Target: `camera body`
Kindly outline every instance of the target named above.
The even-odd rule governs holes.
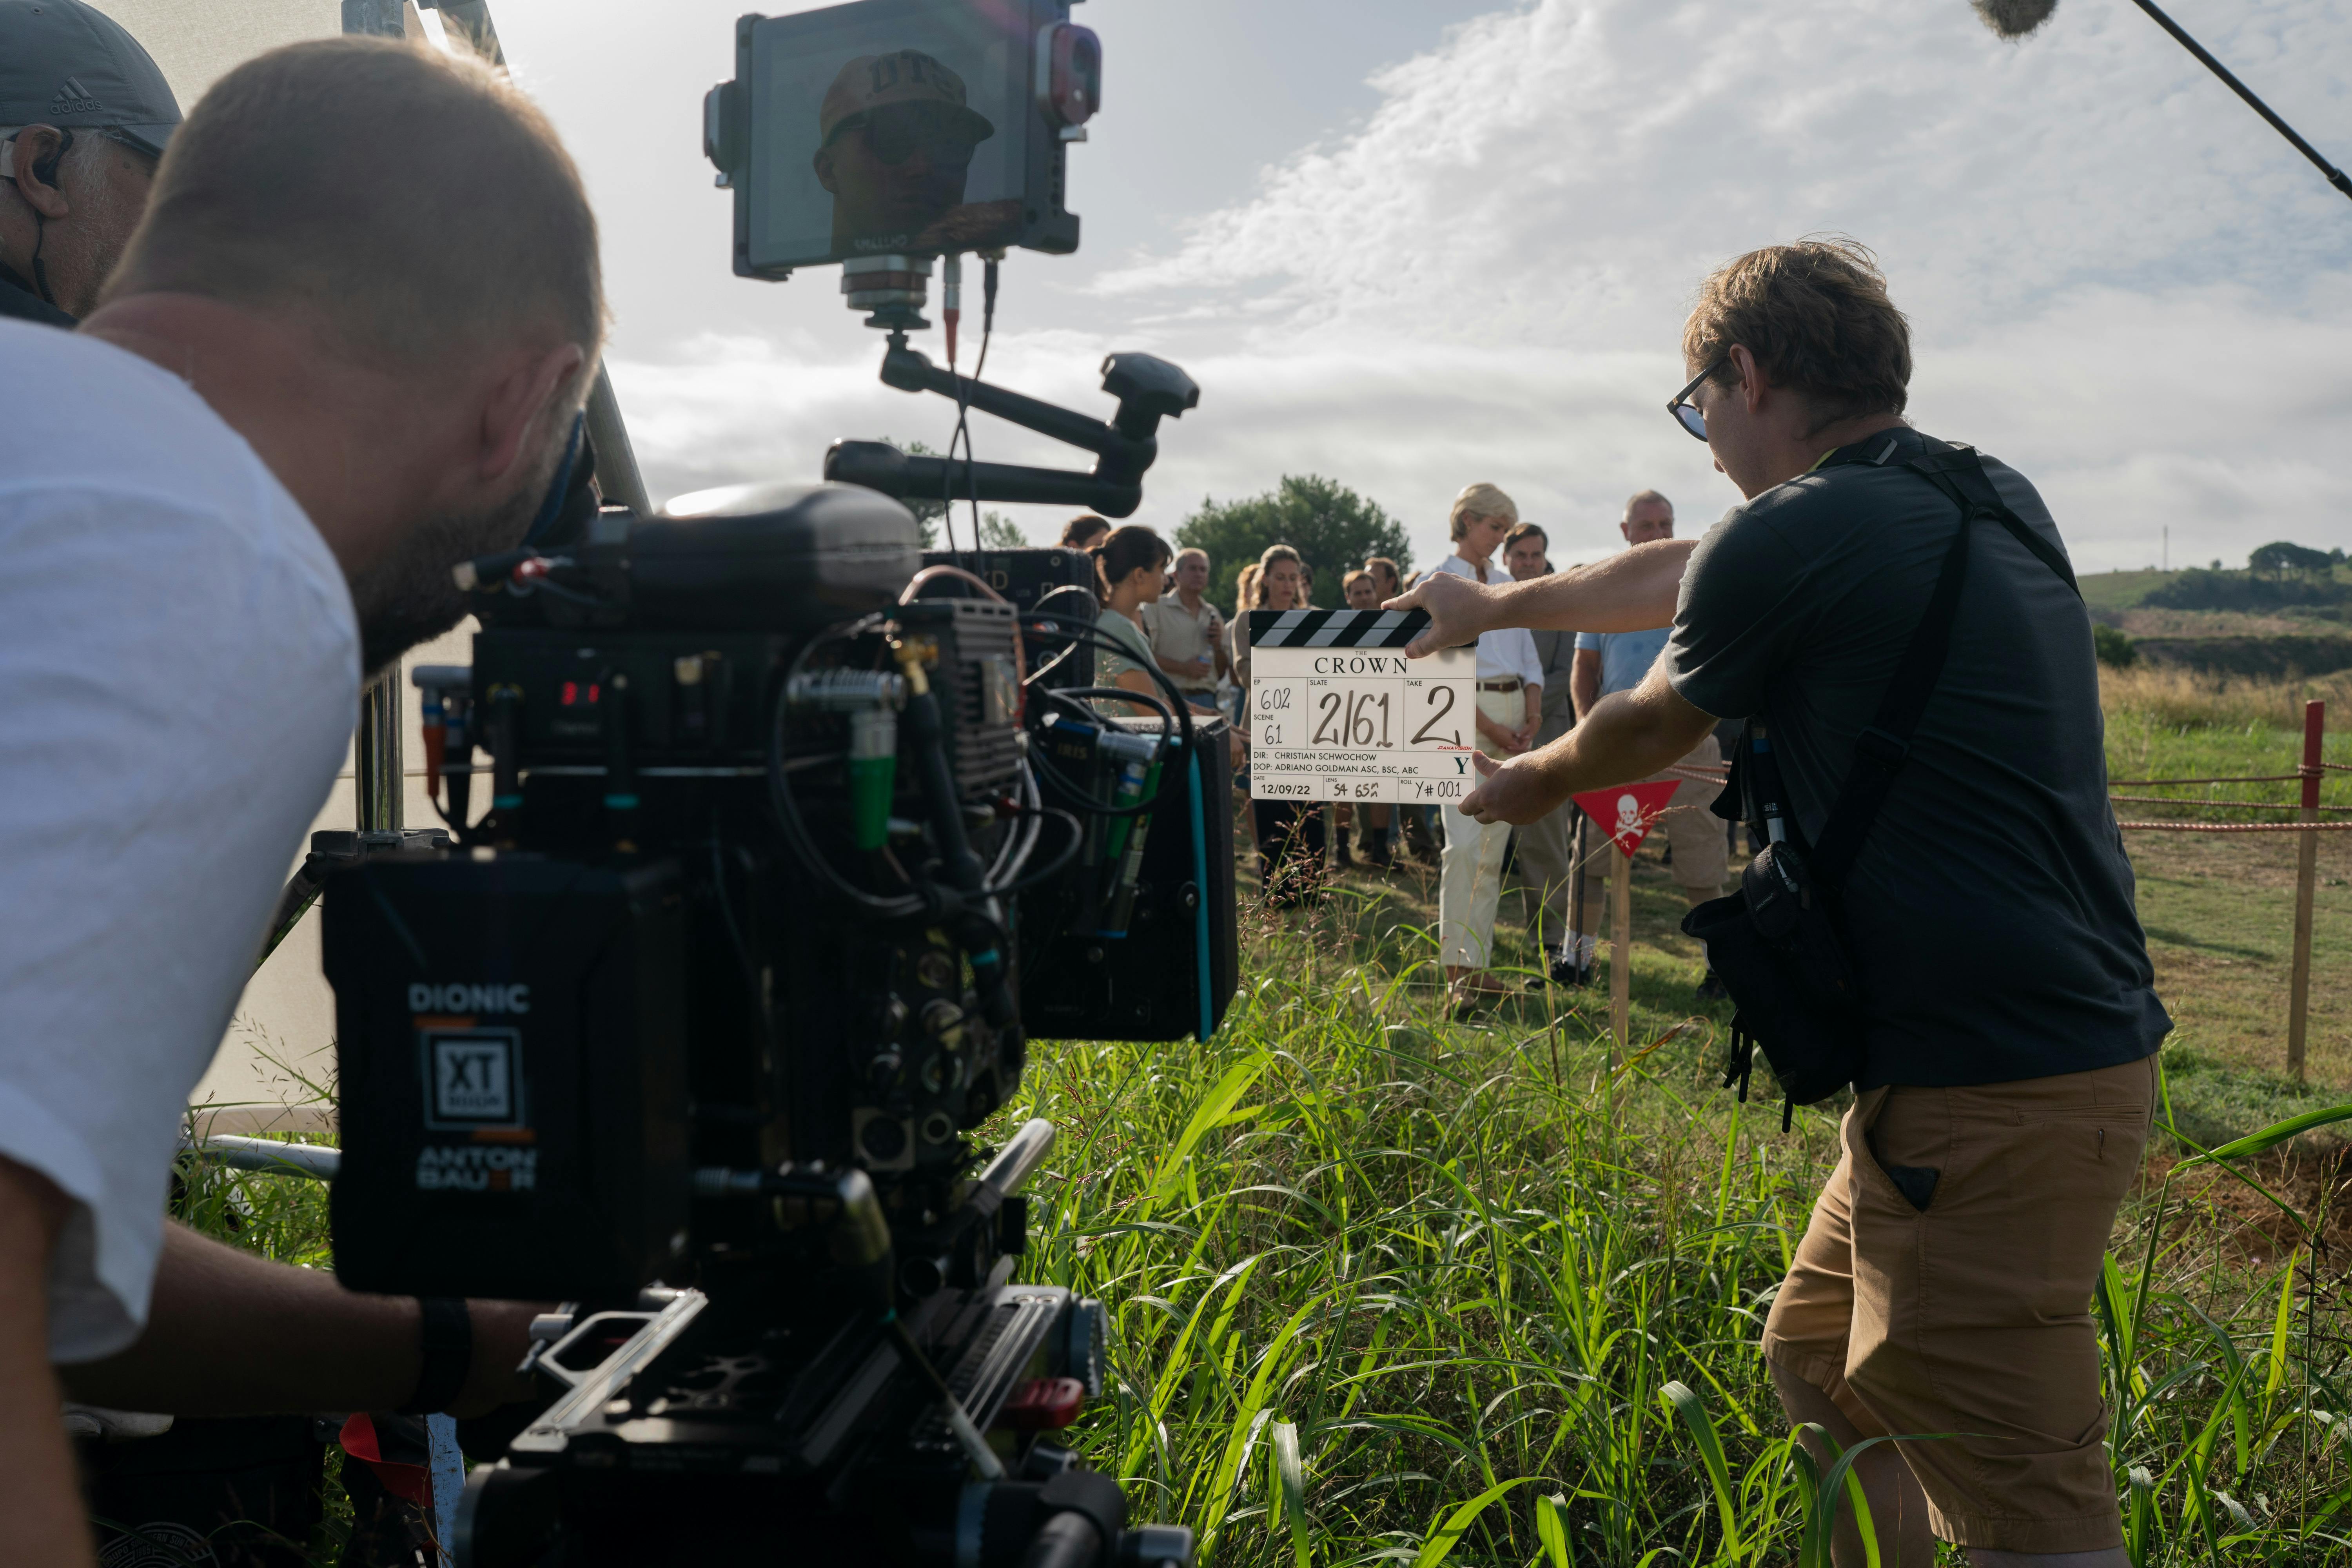
[[[1102,1389],[1100,1304],[1012,1278],[1028,1237],[1025,1183],[1053,1145],[1052,1124],[1032,1119],[991,1152],[971,1137],[1018,1090],[1030,1035],[1171,1041],[1210,1037],[1238,986],[1225,730],[1163,680],[1145,694],[1094,687],[1096,572],[1089,555],[1054,549],[923,556],[903,495],[1069,505],[1124,517],[1139,506],[1162,422],[1195,406],[1199,389],[1178,367],[1137,353],[1104,360],[1105,421],[972,379],[937,366],[909,346],[933,260],[947,257],[945,310],[957,311],[961,253],[983,258],[983,344],[1003,247],[1073,251],[1078,226],[1063,205],[1063,157],[1100,100],[1100,47],[1059,0],[862,0],[737,26],[738,75],[705,100],[705,147],[735,196],[735,271],[769,279],[839,260],[848,302],[890,333],[883,382],[1017,423],[1095,455],[1089,473],[908,455],[878,442],[836,442],[821,485],[709,490],[641,516],[573,484],[522,546],[458,568],[480,626],[471,668],[420,668],[434,783],[446,784],[455,844],[311,858],[289,899],[325,878],[324,952],[337,1000],[343,1151],[331,1205],[339,1277],[356,1289],[551,1300],[527,1358],[550,1402],[524,1423],[486,1434],[447,1539],[456,1568],[644,1568],[740,1561],[1041,1568],[1181,1568],[1189,1531],[1127,1522],[1124,1493],[1053,1439]],[[476,772],[488,772],[488,812],[472,819]]]
[[[830,485],[710,491],[652,518],[605,509],[575,542],[476,563],[478,635],[469,688],[444,697],[491,756],[490,809],[454,849],[372,858],[334,875],[325,891],[325,964],[336,990],[344,1153],[331,1204],[339,1277],[357,1289],[572,1302],[536,1355],[556,1397],[470,1496],[467,1540],[527,1539],[509,1556],[478,1546],[466,1563],[656,1562],[645,1520],[687,1561],[703,1561],[790,1497],[861,1561],[971,1561],[990,1507],[1004,1523],[1110,1506],[1045,1442],[1099,1386],[1099,1310],[1066,1291],[1011,1282],[1027,1217],[1016,1188],[1052,1136],[1034,1122],[986,1167],[969,1136],[1018,1089],[1028,1036],[1176,1039],[1213,1033],[1236,980],[1223,727],[1204,715],[1107,718],[1054,681],[1093,623],[1067,602],[1028,616],[961,569],[922,568],[912,515],[872,490]],[[938,1411],[944,1383],[1007,1472],[983,1484]],[[994,572],[1043,581],[1070,569],[1042,550],[1001,556]]]

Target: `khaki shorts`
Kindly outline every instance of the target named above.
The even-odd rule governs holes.
[[[1898,1445],[1927,1498],[1935,1533],[1959,1545],[2030,1553],[2090,1552],[2122,1544],[2117,1499],[2103,1441],[2107,1426],[2091,1306],[2113,1220],[2139,1168],[2156,1101],[2156,1058],[2042,1079],[1959,1088],[1898,1086],[1863,1092],[1842,1123],[1843,1156],[1821,1194],[1763,1332],[1766,1359],[1823,1390],[1863,1435],[1959,1433],[1958,1436]]]

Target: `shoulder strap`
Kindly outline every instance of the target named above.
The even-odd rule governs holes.
[[[1986,517],[2000,522],[2080,597],[2079,584],[2062,552],[2017,516],[2000,497],[1983,468],[1980,455],[1966,446],[1953,446],[1930,440],[1927,451],[1901,465],[1919,473],[1958,506],[1969,521]]]
[[[2063,554],[2023,522],[2000,498],[1974,449],[1929,441],[1927,450],[1900,465],[1920,474],[1960,508],[1961,519],[1924,614],[1871,722],[1857,739],[1853,762],[1823,829],[1811,868],[1823,885],[1835,889],[1849,872],[1867,832],[1907,757],[1912,739],[1945,667],[1968,563],[1974,524],[1980,520],[1999,521],[2079,596],[2079,587]],[[1883,448],[1876,461],[1883,463],[1892,448]],[[1865,456],[1848,461],[1874,461]]]

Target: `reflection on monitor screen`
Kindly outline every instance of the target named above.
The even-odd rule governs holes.
[[[760,24],[755,33],[751,176],[756,189],[750,251],[758,265],[796,267],[873,254],[969,250],[1018,243],[1030,118],[1023,33],[989,19],[977,5],[967,12],[943,7],[918,16],[818,13]]]

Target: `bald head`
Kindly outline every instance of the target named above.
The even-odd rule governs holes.
[[[1634,545],[1674,538],[1675,514],[1671,501],[1655,489],[1646,489],[1632,496],[1626,503],[1620,531],[1629,544]]]
[[[104,294],[108,303],[147,293],[183,293],[311,321],[360,360],[388,369],[430,369],[493,347],[577,345],[593,364],[604,319],[594,221],[573,164],[540,110],[485,63],[389,40],[347,37],[298,44],[269,52],[223,77],[189,115],[159,169],[147,213]]]
[[[393,41],[349,38],[287,46],[226,75],[187,116],[159,168],[149,209],[84,331],[148,358],[186,381],[246,440],[296,500],[343,567],[371,669],[462,617],[452,565],[520,543],[544,497],[558,488],[603,330],[596,228],[574,167],[541,113],[488,66]]]

